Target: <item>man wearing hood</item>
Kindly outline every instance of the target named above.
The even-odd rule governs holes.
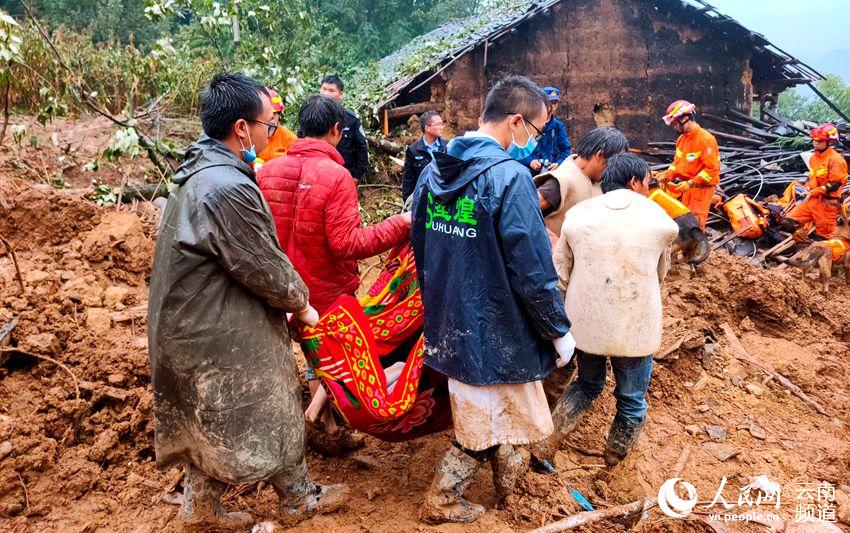
[[[300,401],[301,393],[285,317],[288,311],[307,323],[315,323],[319,316],[309,304],[307,288],[279,246],[269,209],[256,183],[251,164],[277,128],[269,95],[263,86],[237,73],[214,76],[202,97],[200,113],[204,134],[189,150],[173,181],[176,186],[169,198],[158,237],[151,280],[148,316],[155,424],[156,464],[162,469],[185,463],[184,498],[179,517],[188,526],[213,529],[246,529],[253,521],[248,513],[224,513],[219,499],[226,485],[248,484],[267,479],[280,497],[279,518],[290,525],[316,512],[331,512],[344,502],[347,489],[342,485],[320,486],[308,478],[304,453],[304,422]]]
[[[505,499],[528,467],[528,453],[517,448],[546,438],[554,427],[540,380],[552,371],[559,353],[559,364],[566,364],[574,349],[547,235],[529,170],[518,162],[532,152],[547,118],[547,99],[540,89],[524,76],[509,76],[495,85],[486,98],[479,129],[449,142],[446,153],[434,153],[434,160],[423,172],[413,196],[412,240],[425,312],[425,364],[448,376],[456,440],[439,465],[421,512],[422,520],[433,523],[474,521],[485,509],[460,497],[472,480],[482,460],[490,459],[498,498]]]

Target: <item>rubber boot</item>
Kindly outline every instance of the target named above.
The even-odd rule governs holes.
[[[508,444],[504,444],[495,447],[490,455],[490,459],[493,472],[493,480],[499,507],[503,504],[509,495],[513,493],[517,482],[522,479],[528,470],[530,459],[530,453],[525,449]]]
[[[532,446],[530,451],[539,459],[545,459],[551,463],[560,444],[575,428],[583,415],[593,402],[580,388],[575,379],[564,391],[560,397],[552,414],[553,422],[555,430],[552,435]]]
[[[480,465],[479,460],[471,456],[456,446],[452,446],[446,453],[437,469],[420,512],[420,520],[430,524],[436,524],[448,522],[463,523],[474,521],[486,511],[482,506],[467,501],[462,498],[463,493],[472,481]]]
[[[629,422],[618,414],[615,417],[609,432],[606,448],[603,455],[606,464],[610,467],[615,466],[625,458],[638,438],[645,423],[645,419],[637,424]]]
[[[307,519],[316,514],[329,514],[339,509],[348,500],[349,490],[345,484],[319,485],[307,478],[286,487],[282,488],[275,478],[271,478],[272,484],[280,500],[278,510],[279,518],[282,525],[286,527],[292,527],[302,521]]]
[[[186,469],[183,481],[184,488],[183,501],[177,517],[184,529],[204,531],[210,529],[233,530],[250,528],[254,521],[250,514],[242,512],[234,512],[226,513],[221,506],[220,497],[227,485],[209,476],[193,465],[189,465]]]

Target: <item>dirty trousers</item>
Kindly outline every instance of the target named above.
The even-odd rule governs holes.
[[[480,386],[468,385],[456,380],[449,378],[448,383],[456,440],[460,446],[472,451],[482,451],[501,444],[524,445],[543,440],[554,431],[553,423],[541,381],[517,384],[503,384]]]

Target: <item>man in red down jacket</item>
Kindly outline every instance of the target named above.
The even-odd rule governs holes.
[[[374,256],[410,239],[411,213],[393,216],[373,226],[363,227],[358,205],[356,186],[348,170],[343,167],[343,159],[335,147],[342,137],[341,125],[345,123],[345,110],[337,101],[325,96],[313,95],[302,105],[298,117],[300,138],[295,141],[287,154],[264,164],[257,177],[259,186],[271,210],[281,247],[309,289],[309,302],[320,314],[324,314],[338,297],[345,294],[354,294],[360,282],[357,260]],[[328,411],[322,418],[326,431],[335,437],[336,443],[321,442],[321,435],[311,431],[310,442],[320,451],[330,454],[362,445],[362,438],[357,438],[347,431],[338,431]],[[313,394],[318,388],[318,382],[308,367],[308,377]]]

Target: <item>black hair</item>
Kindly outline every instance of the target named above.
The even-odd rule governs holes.
[[[420,127],[423,133],[426,126],[430,125],[430,120],[435,116],[439,116],[439,112],[432,110],[424,112],[421,116],[419,121]]]
[[[253,120],[260,116],[263,110],[263,103],[260,94],[268,95],[266,88],[258,82],[239,73],[222,72],[213,77],[202,94],[200,106],[200,117],[204,133],[211,138],[221,141],[230,135],[232,125],[239,119]]]
[[[635,178],[642,182],[649,170],[648,164],[641,158],[634,154],[628,153],[624,154],[616,154],[608,158],[606,166],[601,178],[601,189],[605,193],[620,189],[628,189],[630,181]]]
[[[505,119],[508,115],[517,113],[522,115],[527,121],[537,117],[543,107],[548,114],[548,98],[540,88],[525,76],[511,75],[500,80],[488,93],[482,114],[483,122],[499,122]]]
[[[625,152],[629,149],[629,144],[627,139],[621,131],[613,127],[607,126],[597,128],[588,133],[578,144],[574,150],[577,155],[587,160],[600,152],[602,156],[607,160],[616,155]]]
[[[322,80],[322,84],[326,84],[335,85],[340,92],[344,92],[344,84],[342,80],[338,74],[330,74],[325,76]]]
[[[321,137],[325,135],[333,128],[334,124],[344,124],[346,116],[346,111],[335,99],[321,95],[311,95],[301,107],[298,114],[298,122],[299,126],[298,137]]]

